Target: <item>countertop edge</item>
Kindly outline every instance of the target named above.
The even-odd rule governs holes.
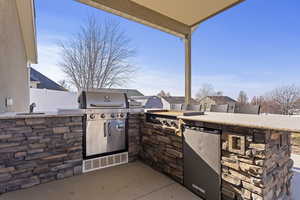
[[[266,126],[253,125],[249,124],[239,123],[231,123],[214,120],[203,119],[199,119],[188,116],[177,116],[178,119],[193,121],[203,122],[217,124],[229,126],[236,126],[248,128],[261,129],[267,130],[282,131],[287,132],[300,133],[300,130],[295,129],[277,128]]]
[[[81,117],[85,114],[81,113],[71,114],[72,113],[64,114],[49,114],[45,113],[47,114],[35,115],[5,115],[1,116],[0,114],[0,120],[4,120],[19,119],[26,119],[43,118],[53,118],[57,117],[55,118],[66,117]]]

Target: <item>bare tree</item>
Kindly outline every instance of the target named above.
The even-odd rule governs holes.
[[[261,105],[265,102],[265,98],[262,96],[257,96],[259,97],[254,96],[251,101],[251,105]]]
[[[68,40],[60,43],[62,61],[59,63],[63,71],[68,77],[70,79],[70,83],[75,86],[77,90],[95,88],[107,88],[119,86],[122,86],[129,81],[136,69],[130,62],[130,59],[135,56],[135,51],[133,47],[132,49],[130,40],[125,33],[121,29],[119,24],[111,20],[107,20],[103,23],[99,23],[94,16],[88,18],[87,22],[82,25],[79,32]]]
[[[239,93],[238,100],[237,98],[238,103],[244,105],[242,104],[247,104],[248,102],[248,97],[246,93],[247,92],[241,91]]]
[[[201,87],[196,94],[196,99],[199,100],[200,100],[205,97],[210,96],[222,96],[223,94],[223,92],[221,91],[216,92],[213,86],[210,84],[205,83],[204,85],[203,83]]]
[[[221,91],[217,91],[216,94],[216,96],[223,96],[223,92]]]
[[[270,99],[278,105],[280,109],[280,113],[285,115],[289,114],[289,111],[296,108],[296,105],[297,101],[300,97],[300,88],[295,86],[296,85],[286,85],[288,86],[283,86],[275,89],[268,94],[267,94]]]
[[[67,90],[70,90],[70,86],[67,82],[66,80],[62,80],[58,81],[58,83],[59,85]]]
[[[157,96],[162,97],[167,97],[171,96],[170,92],[166,92],[163,90],[161,90],[157,95]]]
[[[271,99],[267,97],[263,96],[254,96],[252,99],[250,104],[253,105],[260,105],[261,107],[260,111],[262,112],[260,113],[267,113],[278,114],[280,113],[280,109],[278,105]]]

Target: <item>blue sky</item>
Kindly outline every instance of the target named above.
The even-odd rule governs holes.
[[[203,83],[211,83],[215,89],[223,91],[225,95],[236,97],[241,89],[246,91],[250,97],[257,95],[262,95],[266,92],[276,87],[287,84],[293,84],[300,85],[300,0],[294,0],[284,1],[280,0],[246,0],[245,2],[203,23],[193,34],[192,49],[192,58],[193,76],[192,86],[194,95]],[[107,18],[112,18],[120,22],[123,29],[132,40],[132,45],[136,47],[138,53],[133,62],[139,69],[133,81],[128,84],[125,88],[137,88],[147,95],[156,94],[162,89],[169,92],[173,95],[184,95],[184,50],[183,41],[173,36],[131,21],[118,17],[71,0],[36,0],[37,28],[38,42],[39,64],[32,66],[55,81],[66,78],[59,68],[58,63],[60,59],[57,41],[66,39],[78,30],[79,26],[86,20],[87,16],[93,14],[101,21]]]

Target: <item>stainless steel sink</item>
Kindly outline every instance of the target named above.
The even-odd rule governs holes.
[[[28,113],[18,113],[15,115],[42,115],[46,113],[40,112],[36,112],[32,113],[26,112]]]

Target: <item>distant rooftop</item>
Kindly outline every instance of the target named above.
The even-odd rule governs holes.
[[[218,105],[232,103],[236,103],[236,100],[233,99],[227,96],[206,96],[216,102],[216,104],[220,104]]]
[[[67,90],[55,82],[44,75],[33,68],[30,68],[30,81],[34,81],[38,82],[37,87],[39,89],[45,89],[54,90],[63,91],[67,91]]]
[[[185,97],[183,96],[163,96],[162,98],[166,100],[168,103],[173,104],[184,104],[185,102]],[[199,104],[196,100],[192,99],[191,98],[191,103],[194,104]]]

